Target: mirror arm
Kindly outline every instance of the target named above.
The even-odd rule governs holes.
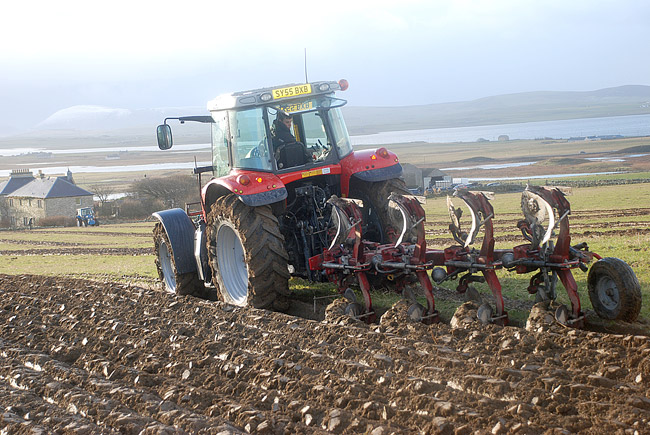
[[[204,123],[213,123],[214,119],[210,116],[185,116],[181,117],[167,117],[163,120],[166,125],[168,120],[177,120],[182,124],[183,124],[187,121],[197,122]]]

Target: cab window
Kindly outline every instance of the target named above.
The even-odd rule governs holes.
[[[264,170],[272,170],[271,160],[268,151],[268,144],[267,129],[264,120],[262,107],[253,109],[240,111],[233,111],[229,113],[230,131],[230,140],[232,149],[233,167],[242,168]]]
[[[220,177],[228,174],[229,170],[228,145],[228,137],[227,133],[228,129],[228,125],[227,112],[224,111],[220,112],[213,112],[212,134],[212,160],[214,175]]]
[[[308,152],[316,163],[325,160],[331,149],[331,141],[328,140],[325,127],[323,121],[321,112],[308,112],[301,115],[304,132],[305,145]]]
[[[330,124],[332,128],[334,136],[334,142],[339,154],[340,158],[342,158],[349,154],[353,151],[351,143],[345,123],[340,108],[336,107],[331,109],[327,112],[329,117]]]

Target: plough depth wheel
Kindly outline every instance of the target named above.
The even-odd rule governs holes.
[[[600,317],[611,320],[635,321],[638,316],[641,306],[641,292],[638,280],[629,265],[622,260],[612,257],[607,257],[594,263],[589,272],[587,281],[590,300],[595,311]]]

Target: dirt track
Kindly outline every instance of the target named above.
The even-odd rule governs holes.
[[[460,313],[453,322],[463,327],[406,323],[401,304],[383,315],[381,325],[369,326],[330,314],[324,323],[269,312],[242,308],[120,284],[49,277],[0,275],[0,362],[0,426],[6,433],[151,433],[323,433],[497,433],[650,433],[650,341],[649,337],[614,335],[565,329],[542,321],[532,323],[530,330],[479,325]]]

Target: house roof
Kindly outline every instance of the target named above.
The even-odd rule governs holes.
[[[0,183],[0,195],[9,195],[18,189],[24,186],[35,179],[32,177],[11,177],[7,181]]]
[[[40,198],[56,198],[65,197],[92,196],[93,193],[79,187],[65,180],[65,178],[51,178],[38,178],[30,180],[30,182],[12,192],[9,196]]]

